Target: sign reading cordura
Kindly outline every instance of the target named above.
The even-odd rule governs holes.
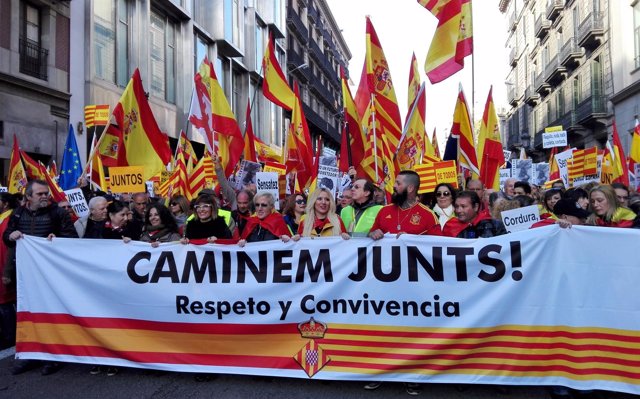
[[[540,220],[539,211],[537,204],[525,207],[503,211],[501,211],[501,217],[507,231],[510,233],[529,229],[532,225]]]
[[[125,193],[146,192],[146,185],[143,177],[144,173],[144,166],[129,166],[125,167],[109,167],[109,177],[110,191],[114,193]]]
[[[640,297],[635,293],[640,281],[640,260],[635,253],[640,231],[577,226],[569,230],[552,226],[491,238],[472,240],[426,236],[386,236],[383,240],[323,238],[284,243],[277,241],[250,243],[245,246],[161,244],[157,249],[136,241],[125,244],[117,240],[85,240],[81,246],[76,239],[24,237],[17,245],[19,303],[16,358],[50,360],[192,372],[253,374],[303,378],[513,385],[561,385],[579,389],[603,389],[640,394],[640,346]]]

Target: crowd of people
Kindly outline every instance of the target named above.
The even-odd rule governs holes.
[[[41,237],[75,237],[87,239],[119,239],[125,242],[137,240],[157,247],[160,243],[173,242],[196,244],[212,243],[244,246],[248,243],[275,240],[286,242],[304,237],[320,237],[339,236],[346,240],[356,238],[379,240],[387,234],[398,236],[404,234],[444,236],[468,239],[492,237],[507,233],[501,219],[501,212],[534,204],[538,206],[541,220],[533,228],[557,223],[564,228],[576,225],[628,228],[640,228],[640,194],[631,191],[622,184],[585,186],[566,189],[560,180],[547,190],[509,178],[500,192],[487,188],[478,180],[468,180],[463,191],[450,184],[438,184],[432,193],[419,194],[420,176],[412,171],[402,171],[397,176],[387,205],[384,192],[368,179],[351,175],[351,185],[337,201],[329,190],[321,188],[309,193],[297,192],[280,201],[268,192],[257,192],[251,184],[236,192],[224,178],[220,179],[220,190],[205,189],[191,201],[179,194],[170,198],[152,198],[146,193],[115,196],[82,187],[88,200],[89,215],[76,219],[69,203],[52,203],[47,183],[35,179],[28,183],[24,195],[0,193],[0,230],[3,240],[0,256],[3,271],[0,292],[0,344],[4,349],[15,344],[16,312],[15,271],[15,244],[25,234]],[[55,373],[62,365],[52,362],[16,361],[13,372],[18,374],[40,366],[43,375]],[[119,370],[97,366],[90,371],[97,374],[105,369],[108,375],[115,375]],[[407,392],[413,395],[420,394],[420,385],[407,384]],[[364,388],[375,389],[380,383],[370,383]],[[553,393],[562,398],[563,390]]]

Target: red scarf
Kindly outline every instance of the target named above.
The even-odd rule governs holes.
[[[262,228],[267,230],[277,237],[285,235],[290,237],[291,233],[281,214],[274,212],[263,219],[260,219],[254,215],[249,218],[241,236],[242,239],[246,239],[256,227],[260,226]]]
[[[457,237],[462,231],[471,226],[476,226],[480,221],[491,219],[489,213],[485,211],[478,213],[476,217],[469,223],[465,222],[461,222],[457,217],[448,220],[443,229],[442,235],[448,237]]]

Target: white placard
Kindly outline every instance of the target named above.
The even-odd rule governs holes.
[[[516,179],[517,181],[521,181],[529,183],[531,179],[533,172],[533,161],[530,159],[515,159],[511,161],[512,165],[512,177]]]
[[[274,172],[256,172],[256,186],[257,192],[269,192],[274,196],[275,200],[275,208],[279,211],[279,177],[278,173]]]
[[[348,173],[344,173],[341,178],[340,181],[339,189],[340,195],[346,189],[347,189],[351,188],[352,182],[350,177]]]
[[[509,168],[503,168],[499,170],[500,174],[500,185],[501,191],[504,187],[504,185],[507,179],[511,178],[511,169]]]
[[[261,171],[262,164],[250,161],[242,160],[240,165],[240,169],[238,173],[239,178],[236,179],[235,185],[237,190],[241,190],[246,186],[252,183],[256,183],[256,173]]]
[[[335,198],[339,181],[338,182],[339,170],[337,167],[331,166],[326,166],[321,164],[319,167],[317,181],[317,188],[325,188],[331,191],[333,196]]]
[[[560,147],[567,146],[567,131],[554,131],[556,132],[543,133],[542,140],[543,138],[543,147],[544,149],[556,147]]]
[[[565,186],[565,187],[569,187],[568,174],[568,169],[567,164],[569,160],[574,156],[572,154],[574,149],[570,149],[555,155],[555,160],[557,164],[559,170],[559,174]]]
[[[155,197],[154,188],[154,182],[152,181],[147,181],[145,182],[146,186],[146,189],[150,197]]]
[[[8,192],[8,188],[3,186],[0,186],[0,192]]]
[[[534,171],[533,180],[533,184],[540,186],[544,185],[545,182],[549,180],[550,168],[549,163],[535,163],[533,166]]]
[[[66,190],[64,191],[68,200],[74,211],[79,218],[89,215],[89,208],[87,202],[81,189],[79,188],[73,188],[75,189]]]
[[[539,209],[537,205],[531,205],[531,206],[514,209],[501,212],[502,221],[508,233],[525,230],[529,229],[532,225],[540,220]]]
[[[508,162],[511,158],[512,152],[508,150],[503,150],[503,154],[504,156],[505,162]]]

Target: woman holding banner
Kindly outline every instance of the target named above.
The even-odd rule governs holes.
[[[255,214],[248,219],[239,242],[239,246],[243,247],[248,242],[255,242],[280,239],[284,242],[288,242],[291,238],[291,232],[282,215],[275,211],[275,198],[270,192],[258,192],[254,198]]]
[[[542,203],[539,207],[540,215],[540,219],[545,219],[549,218],[558,219],[553,213],[554,205],[562,198],[562,191],[559,189],[552,189],[545,191]]]
[[[304,215],[307,202],[307,196],[303,193],[297,193],[289,196],[285,203],[284,208],[282,213],[285,221],[289,227],[292,233],[296,233],[298,230],[299,224],[302,217]]]
[[[614,189],[608,185],[600,185],[592,189],[589,194],[590,202],[590,209],[593,213],[587,220],[587,224],[597,226],[610,227],[629,228],[633,227],[634,221],[636,214],[629,209],[621,206]]]
[[[171,212],[168,208],[158,203],[148,206],[144,216],[145,226],[139,241],[151,243],[151,247],[158,247],[160,242],[167,242],[180,241],[181,237],[178,231],[178,226]]]
[[[102,234],[102,238],[107,239],[122,239],[126,242],[129,242],[132,238],[137,239],[140,237],[142,228],[135,220],[129,220],[128,217],[130,210],[122,201],[114,200],[108,204],[107,209],[108,217]]]
[[[216,200],[212,196],[205,194],[201,194],[195,199],[194,206],[196,217],[188,220],[184,228],[184,235],[181,241],[185,245],[191,240],[209,243],[213,243],[220,239],[228,240],[232,238],[232,234],[224,219],[218,215],[218,208]],[[194,242],[195,245],[200,242]]]
[[[318,188],[311,194],[307,203],[305,215],[303,217],[298,228],[298,235],[293,237],[296,241],[300,236],[313,238],[315,237],[340,236],[344,239],[350,238],[342,221],[336,213],[336,205],[331,192],[325,188]]]
[[[441,183],[436,186],[434,193],[435,197],[432,203],[432,209],[438,218],[441,228],[443,228],[447,221],[455,216],[453,204],[456,197],[456,192],[452,185],[445,183]]]

